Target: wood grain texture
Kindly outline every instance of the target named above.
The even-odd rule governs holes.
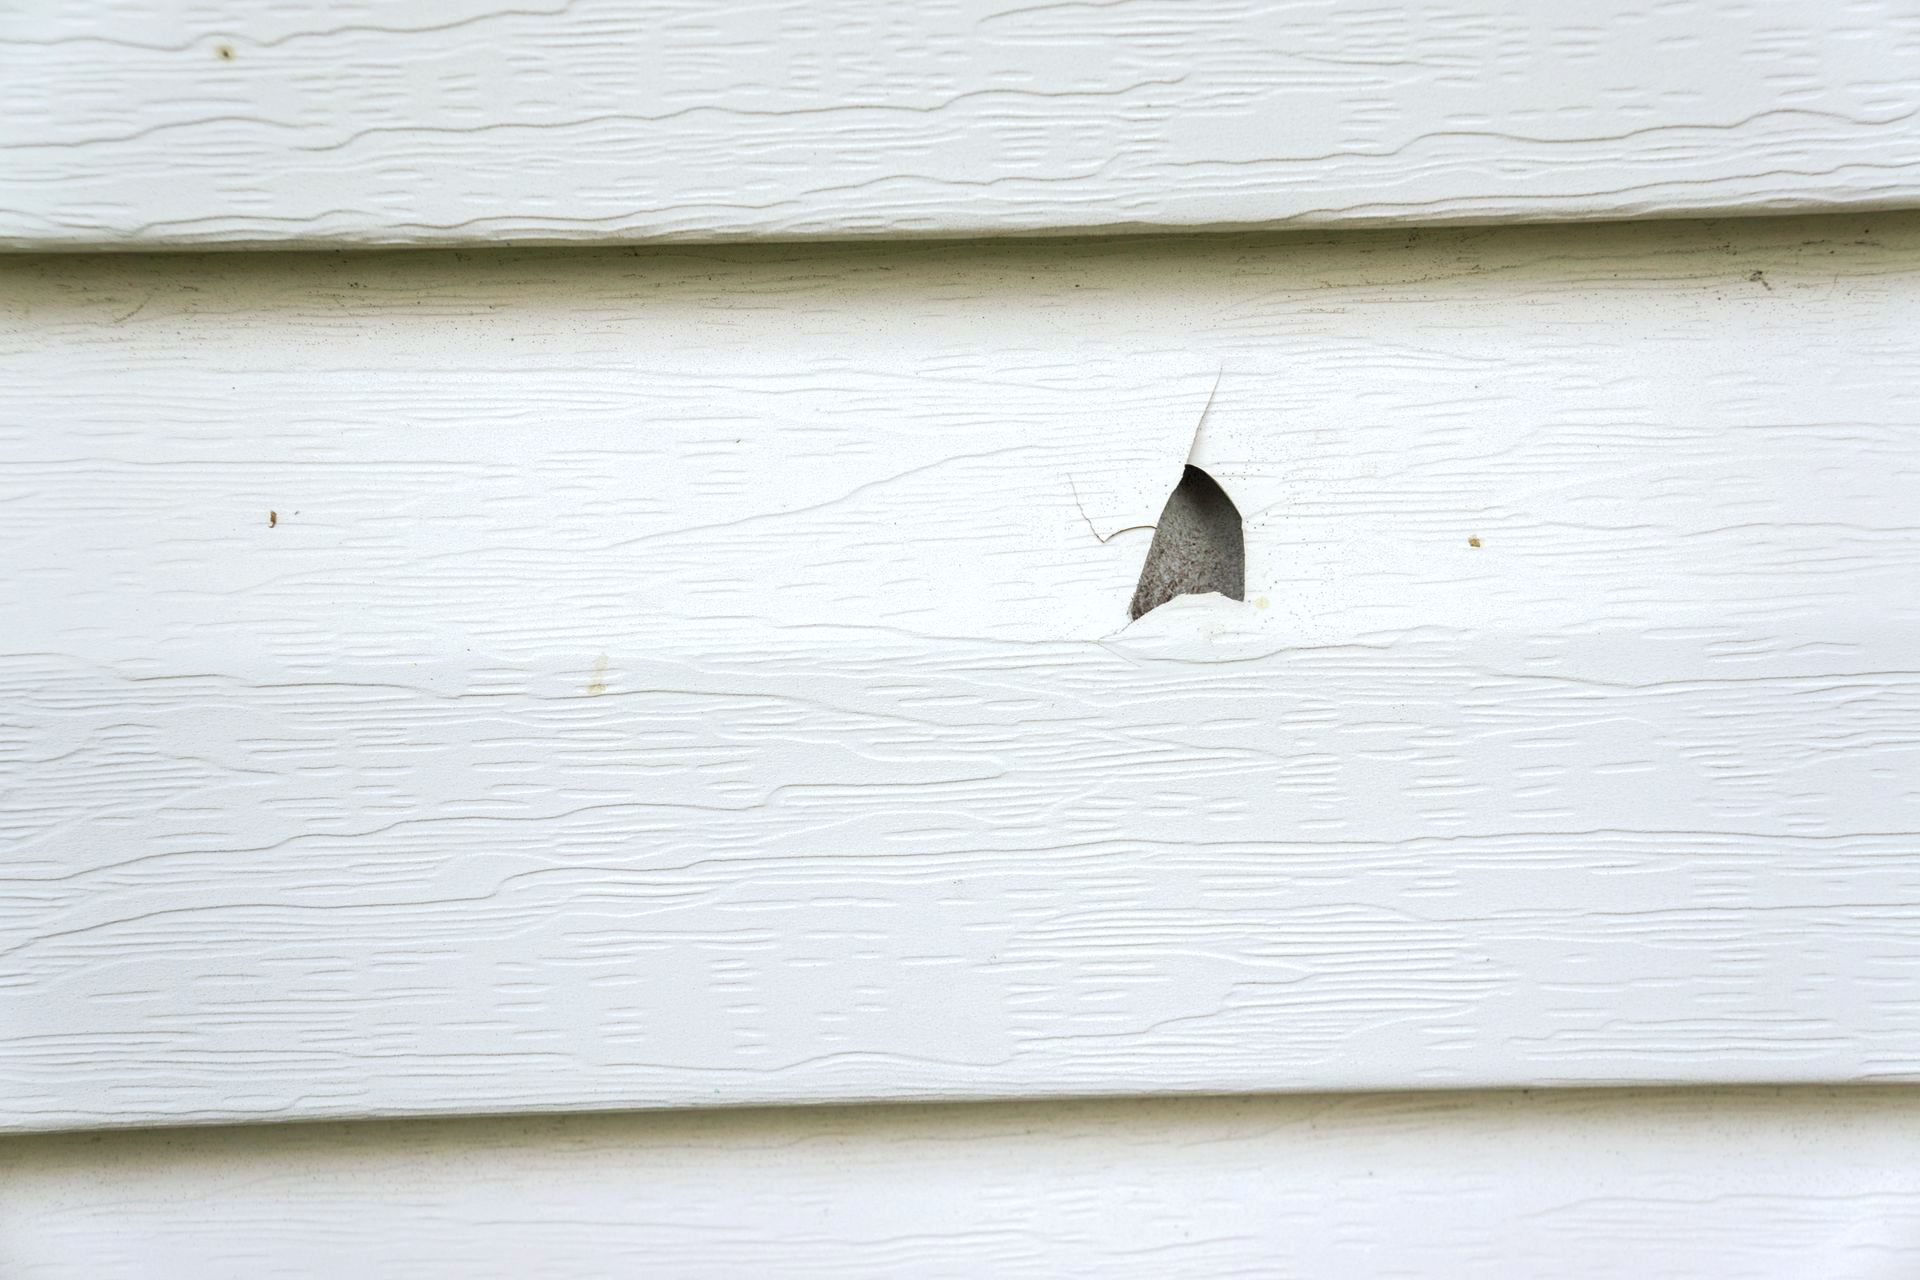
[[[1665,3],[1655,0],[1404,0],[1363,6],[1336,0],[1117,0],[903,4],[869,0],[777,0],[719,5],[700,0],[451,0],[437,4],[21,0],[0,17],[0,244],[22,247],[411,244],[890,236],[1603,217],[1913,205],[1920,197],[1920,6],[1910,0]]]
[[[197,1280],[238,1275],[258,1280],[661,1277],[1114,1277],[1118,1280],[1444,1276],[1584,1280],[1787,1280],[1907,1276],[1920,1264],[1920,1097],[1913,1089],[1408,1095],[867,1108],[299,1126],[15,1138],[0,1143],[0,1267],[11,1280]]]
[[[1901,218],[989,247],[14,260],[0,320],[1,770],[8,853],[0,899],[0,1123],[20,1128],[228,1119],[1044,1094],[1920,1078],[1920,497],[1920,219]],[[1129,625],[1126,611],[1156,514],[1190,447],[1247,517],[1248,600],[1186,596]]]

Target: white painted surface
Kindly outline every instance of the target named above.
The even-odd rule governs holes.
[[[1588,1280],[1863,1280],[1913,1275],[1920,1261],[1920,1098],[1913,1089],[1320,1097],[843,1109],[232,1129],[22,1138],[0,1142],[0,1270],[12,1280],[275,1280],[441,1276],[585,1280],[595,1277],[1105,1277],[1147,1280],[1434,1277]]]
[[[13,1128],[244,1118],[1086,1093],[1920,1077],[1920,670],[1920,219],[1907,218],[964,248],[15,260],[0,335],[0,619],[7,870],[0,896],[0,1121]],[[1150,520],[1211,398],[1198,453],[1248,515],[1249,602],[1187,600],[1123,627]]]
[[[448,0],[444,3],[20,0],[0,16],[0,243],[15,245],[388,244],[1038,232],[1077,229],[1531,219],[1913,204],[1920,195],[1920,9],[1912,0],[1710,0],[1685,4],[1637,0],[1395,0],[1385,3],[1152,0],[903,4],[880,0],[664,0]]]

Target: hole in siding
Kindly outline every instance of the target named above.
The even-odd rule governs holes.
[[[1189,464],[1160,516],[1130,608],[1130,617],[1136,619],[1176,596],[1214,592],[1235,600],[1245,599],[1245,560],[1243,519],[1227,493],[1204,470]]]

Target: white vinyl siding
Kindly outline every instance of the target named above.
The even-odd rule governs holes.
[[[1600,1084],[1897,1081],[1919,1076],[1920,586],[1920,221],[1887,217],[1063,244],[428,255],[28,258],[7,264],[0,483],[10,843],[0,962],[0,1119],[8,1128],[887,1099]],[[1191,449],[1246,516],[1248,600],[1186,597],[1127,622],[1151,523]]]

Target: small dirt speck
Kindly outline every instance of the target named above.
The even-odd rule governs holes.
[[[269,515],[269,528],[277,527],[277,511],[270,510]]]
[[[220,60],[229,61],[233,60],[235,56],[235,50],[231,45],[223,43],[215,46],[215,51],[216,55]]]
[[[1468,537],[1468,545],[1473,548],[1480,548],[1482,545],[1481,539],[1477,535]]]

